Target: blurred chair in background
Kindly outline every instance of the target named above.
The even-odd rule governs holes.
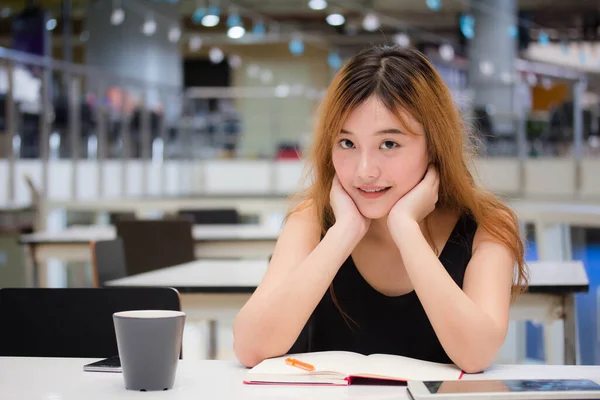
[[[44,204],[45,196],[40,190],[34,183],[33,180],[29,174],[25,174],[24,179],[28,189],[30,197],[30,202],[29,213],[25,216],[30,220],[31,226],[31,231],[44,230],[46,222],[44,219],[45,210],[44,209]]]
[[[109,215],[109,222],[111,225],[115,225],[117,221],[128,220],[136,220],[137,218],[135,212],[110,212]]]
[[[102,287],[106,281],[122,278],[127,276],[127,271],[124,247],[122,238],[119,237],[113,240],[99,241],[90,243],[91,250],[94,284],[95,287]]]
[[[124,220],[116,222],[117,237],[122,238],[125,252],[125,261],[127,268],[127,275],[133,275],[179,264],[190,262],[195,259],[194,244],[191,221],[183,219],[176,219],[172,220]]]
[[[213,225],[224,224],[239,224],[241,221],[240,215],[236,209],[209,209],[187,210],[183,209],[178,211],[178,216],[188,219],[195,224],[209,224]]]

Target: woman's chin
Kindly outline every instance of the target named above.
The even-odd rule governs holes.
[[[364,217],[369,219],[374,220],[380,219],[385,217],[389,214],[390,208],[386,207],[376,206],[371,205],[369,206],[359,207],[359,211]]]
[[[396,190],[392,191],[391,190],[380,197],[375,199],[366,199],[360,196],[357,198],[353,198],[354,201],[361,214],[365,217],[372,220],[376,220],[387,217],[395,204],[396,204],[400,197]]]

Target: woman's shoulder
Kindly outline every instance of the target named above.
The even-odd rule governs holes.
[[[286,217],[283,232],[288,232],[292,231],[294,234],[298,234],[311,239],[314,237],[318,238],[321,231],[321,227],[318,210],[313,200],[308,199],[303,200],[293,207]]]
[[[293,220],[297,221],[301,221],[306,223],[319,224],[319,214],[315,203],[312,199],[308,198],[301,201],[296,204],[291,210],[288,214],[286,220],[289,221]]]
[[[279,236],[273,257],[279,259],[278,255],[283,255],[286,263],[289,262],[290,257],[300,260],[304,258],[317,246],[320,241],[320,225],[315,206],[309,202],[297,205],[286,217],[283,228]]]

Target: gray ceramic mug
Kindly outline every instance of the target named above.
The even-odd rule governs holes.
[[[118,348],[126,389],[130,390],[151,391],[172,389],[174,383],[178,361],[182,345],[182,339],[185,320],[185,313],[177,311],[146,310],[128,311],[114,313],[113,318]]]

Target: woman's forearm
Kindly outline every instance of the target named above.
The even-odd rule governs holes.
[[[450,276],[426,240],[417,222],[413,220],[395,222],[392,234],[401,254],[403,262],[412,284],[427,315],[444,349],[454,363],[467,372],[478,372],[488,367],[493,361],[504,340],[506,332],[480,307],[469,298]]]
[[[268,291],[253,296],[242,309],[236,318],[234,325],[234,350],[239,360],[247,366],[252,366],[267,358],[285,354],[293,344],[312,313],[333,280],[340,267],[356,246],[357,240],[345,227],[334,225],[327,233],[314,250],[275,287]]]

